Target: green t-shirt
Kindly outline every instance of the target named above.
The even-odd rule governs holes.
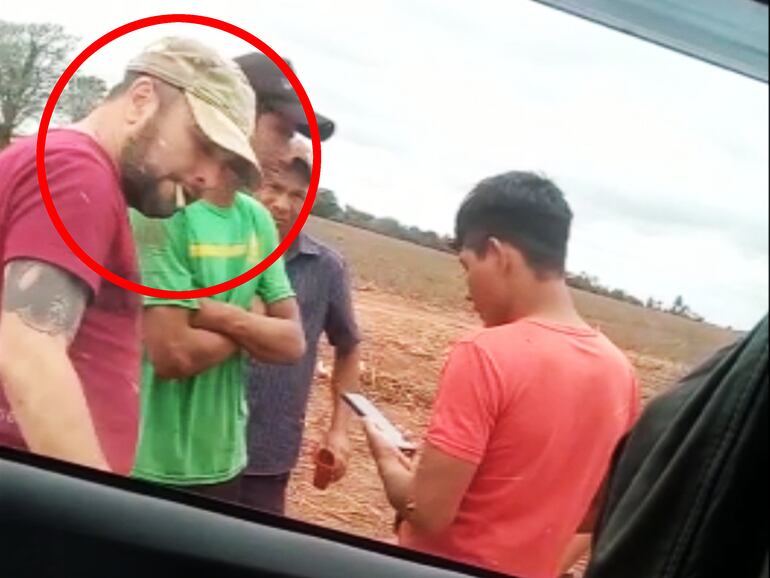
[[[237,354],[219,365],[188,379],[162,379],[156,376],[152,364],[144,357],[142,371],[140,438],[133,476],[155,482],[179,485],[218,483],[229,480],[245,467],[247,458],[245,443],[247,416],[244,380],[244,354]],[[223,208],[199,200],[167,220],[148,219],[133,211],[131,217],[144,284],[155,288],[181,290],[206,287],[229,280],[253,267],[273,251],[278,243],[275,225],[268,211],[257,201],[247,195],[238,193],[232,206]],[[256,294],[267,304],[294,296],[283,262],[279,260],[259,276],[232,290],[211,297],[249,310]],[[197,300],[180,300],[145,297],[145,307],[170,306],[197,309]]]

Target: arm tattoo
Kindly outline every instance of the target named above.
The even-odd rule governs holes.
[[[5,269],[5,283],[3,291],[3,311],[16,313],[27,326],[37,331],[54,336],[63,335],[70,341],[77,331],[90,292],[85,284],[70,273],[55,266],[39,261],[22,259],[9,262]]]

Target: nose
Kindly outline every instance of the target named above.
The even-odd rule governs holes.
[[[273,212],[276,217],[285,217],[289,213],[290,209],[290,204],[288,200],[288,196],[284,194],[280,194],[275,196],[275,197],[270,204]]]
[[[220,164],[211,160],[205,160],[201,159],[193,166],[186,180],[188,185],[195,190],[201,191],[205,190],[218,188],[223,185],[222,173],[222,169]]]

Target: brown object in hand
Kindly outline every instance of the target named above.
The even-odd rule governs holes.
[[[331,483],[336,462],[336,458],[333,452],[325,448],[321,448],[316,452],[315,461],[316,466],[314,475],[313,484],[317,489],[325,490]]]

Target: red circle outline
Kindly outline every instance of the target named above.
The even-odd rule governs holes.
[[[294,241],[309,217],[316,195],[320,178],[321,148],[317,122],[308,96],[296,75],[282,58],[269,46],[251,33],[230,23],[210,17],[190,14],[165,14],[135,20],[106,33],[83,50],[65,70],[55,85],[47,101],[41,118],[37,140],[36,157],[37,172],[41,195],[49,217],[62,239],[82,262],[103,278],[127,290],[147,296],[174,299],[189,299],[206,297],[235,288],[259,275],[280,258]],[[45,144],[50,122],[56,105],[67,83],[81,65],[98,50],[110,42],[133,31],[155,25],[175,22],[197,24],[212,27],[232,34],[249,43],[269,57],[287,77],[299,98],[308,121],[312,144],[313,159],[310,184],[307,195],[299,215],[287,236],[283,239],[272,253],[250,270],[228,281],[204,288],[178,291],[167,290],[150,287],[131,281],[111,272],[88,255],[72,237],[59,216],[49,190],[45,168]]]

